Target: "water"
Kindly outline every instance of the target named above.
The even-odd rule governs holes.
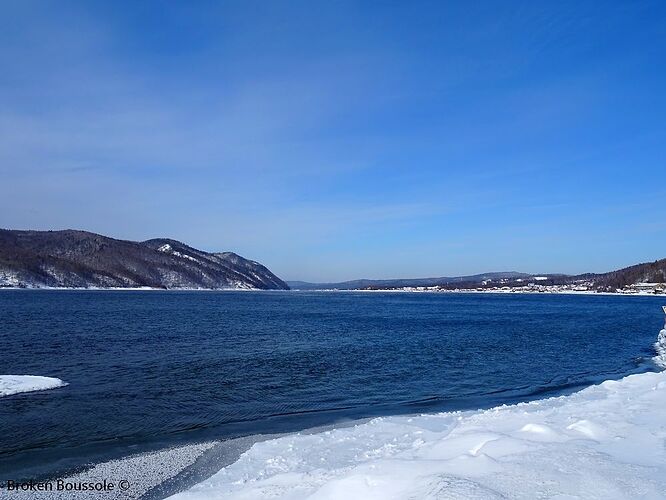
[[[564,393],[609,378],[653,370],[654,342],[663,323],[662,298],[605,296],[275,292],[0,291],[0,374],[26,374],[59,377],[70,384],[63,388],[0,398],[0,471],[8,477],[46,476],[128,453],[205,440],[291,431],[375,415],[428,412],[487,407]]]

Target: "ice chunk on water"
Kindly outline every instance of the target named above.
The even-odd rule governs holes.
[[[6,396],[19,393],[47,390],[68,385],[65,382],[57,378],[28,375],[0,375],[0,397]]]

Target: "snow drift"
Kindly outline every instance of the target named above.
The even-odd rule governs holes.
[[[660,332],[657,341],[654,346],[657,354],[653,359],[656,364],[662,369],[666,369],[666,325]]]

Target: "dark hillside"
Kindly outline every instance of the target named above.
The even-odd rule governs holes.
[[[287,285],[262,265],[231,253],[216,254],[200,251],[176,241],[167,239],[151,240],[142,243],[115,239],[89,232],[72,230],[58,231],[26,231],[0,230],[0,286],[47,287],[102,287],[203,288],[209,289],[232,288],[286,289]]]

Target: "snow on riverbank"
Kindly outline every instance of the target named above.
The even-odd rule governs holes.
[[[61,387],[68,384],[57,378],[39,376],[21,375],[0,375],[0,397],[26,392],[41,391]]]
[[[170,291],[174,292],[191,291],[218,292],[245,291],[270,292],[283,291],[287,290],[267,290],[256,288],[237,288],[233,287],[219,288],[189,288],[185,287],[179,288],[134,287],[58,287],[36,286],[31,287],[21,286],[0,286],[0,291],[65,291],[164,291]]]
[[[656,364],[663,369],[666,369],[666,324],[664,328],[660,332],[657,341],[654,346],[655,350],[657,354],[653,359]]]
[[[633,375],[618,381],[608,381],[571,395],[480,411],[446,413],[408,417],[384,417],[351,427],[314,434],[294,434],[255,444],[236,461],[207,480],[174,497],[178,500],[220,498],[249,499],[273,498],[296,499],[304,498],[325,499],[361,498],[365,499],[522,498],[561,498],[609,499],[666,498],[666,372]]]

